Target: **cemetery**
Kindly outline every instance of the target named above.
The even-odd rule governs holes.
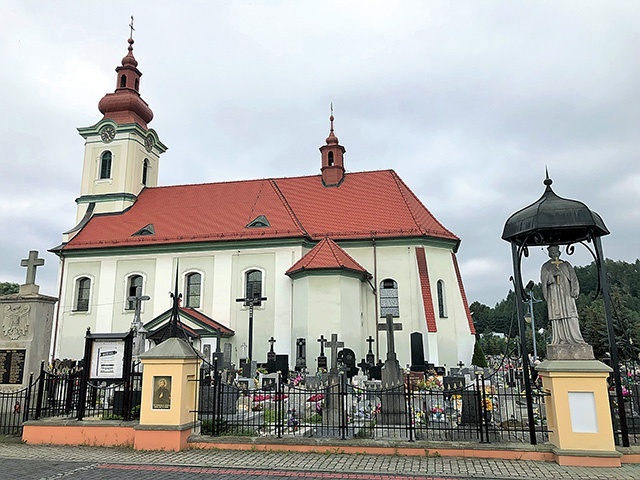
[[[584,342],[564,281],[571,283],[571,264],[562,260],[553,240],[568,243],[586,234],[579,229],[538,228],[534,237],[519,223],[528,207],[508,220],[503,238],[512,243],[515,291],[523,300],[516,303],[520,337],[512,349],[490,358],[488,365],[436,365],[426,361],[423,333],[412,332],[409,345],[396,345],[394,317],[389,313],[378,328],[386,333],[386,346],[375,345],[384,357],[376,359],[373,336],[367,339],[368,353],[358,362],[354,349],[335,332],[326,331],[317,338],[295,338],[295,358],[278,351],[276,338],[258,340],[270,344],[263,360],[248,357],[233,365],[229,350],[220,348],[222,333],[219,329],[215,352],[206,355],[193,347],[178,315],[180,299],[177,275],[167,339],[145,352],[140,349],[139,321],[124,333],[96,333],[86,330],[84,356],[79,361],[57,361],[46,367],[42,352],[43,334],[29,330],[28,314],[42,309],[36,303],[52,303],[38,294],[34,281],[37,252],[24,261],[30,272],[21,294],[0,298],[7,305],[4,324],[9,337],[0,350],[0,425],[3,434],[20,434],[27,443],[130,445],[137,449],[179,450],[216,444],[220,439],[249,439],[269,442],[287,439],[296,442],[381,442],[397,446],[421,445],[425,452],[432,445],[464,445],[463,449],[493,445],[494,452],[513,446],[540,445],[548,458],[564,465],[619,466],[624,452],[628,461],[639,461],[635,448],[640,442],[640,365],[619,362],[613,341],[610,358],[603,362],[595,360],[591,346]],[[519,267],[530,239],[547,244],[550,259],[541,268],[554,335],[542,363],[529,356],[526,344],[523,306],[526,302]],[[598,216],[588,238],[596,244],[595,255],[601,257],[599,238],[606,230]],[[397,358],[397,348],[410,349],[411,364],[402,367]],[[312,342],[319,344],[319,356],[309,359],[306,346]],[[26,366],[40,359],[39,374],[27,373]],[[606,274],[601,262],[599,282],[606,293]],[[554,195],[547,177],[544,201]],[[144,299],[138,295],[129,299],[139,302]],[[555,203],[569,202],[556,196]],[[536,223],[527,218],[527,228]]]

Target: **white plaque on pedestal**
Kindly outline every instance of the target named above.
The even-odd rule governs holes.
[[[598,433],[597,414],[596,409],[594,392],[568,392],[568,397],[572,431],[575,433]]]

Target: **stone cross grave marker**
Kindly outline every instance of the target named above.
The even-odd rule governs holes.
[[[338,335],[335,333],[331,333],[331,341],[326,343],[326,346],[330,348],[331,352],[331,366],[330,373],[337,374],[338,372],[337,366],[338,356],[338,348],[344,348],[344,342],[338,340]]]
[[[395,344],[394,333],[395,330],[402,330],[402,324],[393,322],[393,317],[391,314],[387,314],[386,318],[386,322],[383,324],[378,324],[378,331],[387,331],[387,360],[391,359],[396,360]]]

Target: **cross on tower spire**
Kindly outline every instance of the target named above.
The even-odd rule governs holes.
[[[131,40],[133,36],[133,32],[135,31],[134,25],[133,27],[134,22],[134,18],[135,17],[131,16],[131,23],[129,25],[131,31],[130,34],[130,38]]]

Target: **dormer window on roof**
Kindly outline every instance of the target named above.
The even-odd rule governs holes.
[[[265,215],[260,215],[248,224],[247,223],[246,228],[262,228],[271,227],[271,226],[268,220]]]
[[[155,229],[153,224],[147,224],[147,225],[143,227],[131,235],[134,236],[144,236],[155,235]]]

